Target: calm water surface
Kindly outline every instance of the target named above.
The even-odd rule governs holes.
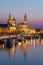
[[[18,42],[18,43],[15,47],[15,42],[13,42],[13,47],[11,48],[5,48],[5,45],[0,45],[0,65],[43,65],[43,39],[32,39],[34,40],[30,39],[32,40],[21,41],[23,42]]]

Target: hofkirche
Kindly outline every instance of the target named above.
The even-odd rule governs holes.
[[[10,13],[8,19],[7,21],[7,24],[0,24],[0,33],[18,33],[18,32],[26,35],[38,33],[43,33],[43,28],[39,31],[38,32],[33,28],[29,28],[28,26],[28,22],[26,12],[24,18],[23,23],[19,23],[18,26],[18,27],[17,29],[16,23],[16,19],[14,17],[12,20],[11,15]]]

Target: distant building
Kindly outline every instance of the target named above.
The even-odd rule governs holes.
[[[16,22],[15,18],[11,19],[11,15],[9,13],[9,17],[7,23],[8,24],[0,24],[0,33],[5,33],[16,32],[17,28],[16,30]]]
[[[7,29],[8,25],[6,24],[0,24],[0,33],[4,33]]]
[[[42,29],[38,29],[30,28],[28,26],[28,22],[26,12],[24,18],[23,23],[18,24],[18,28],[16,25],[16,19],[14,17],[13,20],[11,16],[10,13],[7,21],[7,24],[0,24],[0,33],[14,33],[12,32],[17,33],[19,33],[23,35],[27,35],[34,34],[38,34],[43,33],[43,27]]]
[[[43,27],[41,30],[40,28],[40,33],[43,33]]]
[[[19,32],[23,33],[24,34],[30,34],[35,33],[35,29],[29,28],[28,27],[28,22],[26,14],[25,14],[24,18],[24,22],[19,24],[18,27]]]
[[[10,32],[16,32],[17,28],[16,27],[16,22],[15,18],[11,19],[11,15],[9,13],[8,24],[7,22]]]

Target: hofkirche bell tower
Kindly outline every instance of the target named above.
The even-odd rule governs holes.
[[[11,14],[9,12],[9,19],[11,19]]]
[[[27,16],[25,12],[24,20],[24,24],[28,25],[26,24],[28,24]]]

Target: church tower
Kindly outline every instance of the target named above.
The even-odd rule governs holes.
[[[9,14],[7,25],[8,23],[9,25],[12,24],[11,14]]]
[[[25,12],[24,20],[24,24],[28,24],[28,22],[27,17]]]
[[[11,20],[11,14],[9,14],[9,18],[7,19]]]

